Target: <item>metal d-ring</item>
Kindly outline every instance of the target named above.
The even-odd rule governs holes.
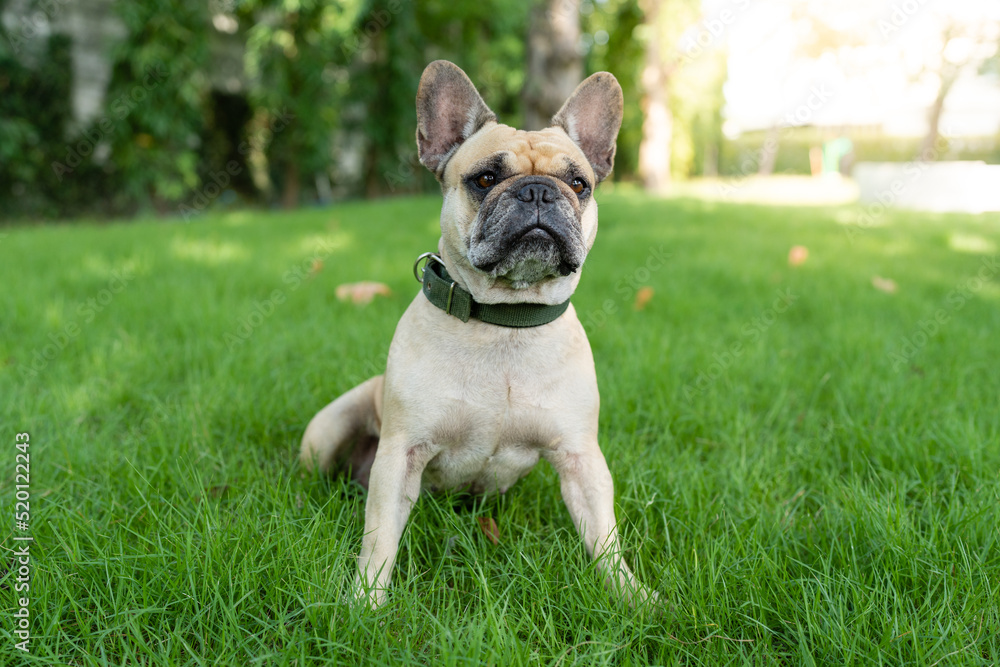
[[[413,272],[415,277],[418,282],[423,283],[423,274],[431,261],[435,261],[443,266],[444,264],[440,256],[433,252],[426,252],[417,257],[413,267]],[[418,275],[418,267],[423,260],[427,260],[427,261]]]

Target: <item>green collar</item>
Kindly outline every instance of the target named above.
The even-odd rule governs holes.
[[[425,253],[420,255],[414,265],[414,275],[422,284],[422,292],[431,303],[447,313],[465,322],[471,318],[499,326],[520,328],[540,326],[554,321],[566,311],[570,303],[569,299],[557,305],[551,305],[528,303],[511,303],[483,304],[475,301],[470,293],[458,285],[449,275],[441,258],[436,253]],[[426,263],[418,276],[418,270],[420,263],[426,259]]]

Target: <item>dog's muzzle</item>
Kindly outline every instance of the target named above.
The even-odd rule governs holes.
[[[528,283],[550,275],[569,275],[580,268],[585,252],[580,223],[575,209],[565,198],[551,178],[542,177],[527,177],[512,186],[494,202],[483,207],[470,248],[470,260],[477,269],[500,277],[512,274]]]

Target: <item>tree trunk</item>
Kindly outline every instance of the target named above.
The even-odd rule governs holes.
[[[659,26],[662,0],[648,0],[644,5],[647,29],[651,36],[646,45],[645,62],[641,78],[643,94],[643,134],[639,149],[639,173],[646,189],[655,192],[664,192],[670,186],[670,169],[673,120],[669,107],[669,93],[668,89],[669,71],[662,49]]]
[[[579,15],[580,0],[542,0],[533,9],[527,44],[527,61],[525,82],[522,91],[524,111],[523,130],[539,130],[550,126],[551,119],[574,90],[582,78],[583,65],[579,47],[581,34]]]
[[[773,173],[776,161],[776,157],[778,150],[778,143],[780,139],[780,132],[778,126],[770,126],[766,132],[764,144],[761,150],[761,159],[758,168],[758,175],[764,176],[768,176]]]
[[[944,71],[940,74],[941,82],[938,93],[929,110],[928,117],[928,130],[922,143],[917,158],[923,161],[934,161],[941,157],[941,152],[936,145],[940,136],[940,121],[943,111],[946,98],[958,77],[958,71]]]
[[[300,186],[300,175],[298,163],[291,159],[285,166],[282,200],[282,205],[284,209],[293,209],[297,207],[299,202]]]
[[[719,146],[717,142],[713,141],[706,141],[704,148],[704,161],[702,171],[702,176],[713,178],[718,177],[719,157]]]

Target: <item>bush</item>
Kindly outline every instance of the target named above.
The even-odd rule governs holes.
[[[801,127],[779,131],[777,152],[774,173],[799,174],[811,174],[809,155],[810,148],[822,146],[826,142],[841,136],[850,138],[854,146],[853,161],[894,162],[905,162],[915,159],[920,150],[922,138],[887,138],[870,131],[848,130],[841,132],[812,127]],[[723,141],[720,159],[719,171],[721,176],[743,176],[756,174],[760,153],[766,141],[766,131],[747,132],[737,139]],[[981,160],[993,164],[1000,164],[1000,135],[990,137],[978,137],[949,140],[949,151],[939,159],[945,160]]]

